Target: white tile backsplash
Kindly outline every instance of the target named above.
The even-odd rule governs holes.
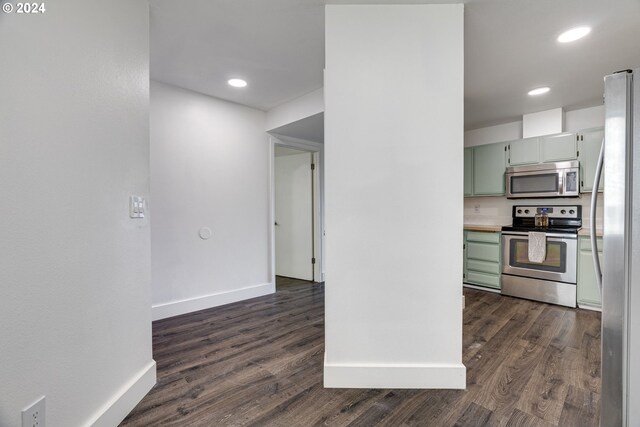
[[[588,227],[590,224],[590,210],[591,194],[587,193],[577,198],[541,199],[508,199],[505,197],[469,197],[464,199],[464,220],[465,224],[481,225],[509,225],[512,221],[512,206],[516,204],[529,204],[534,205],[538,204],[557,205],[573,205],[577,204],[582,205],[583,227]],[[603,210],[603,194],[599,192],[597,206],[597,226],[602,228]]]

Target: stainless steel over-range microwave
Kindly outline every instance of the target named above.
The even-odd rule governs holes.
[[[550,163],[510,167],[507,168],[505,176],[506,182],[506,197],[511,198],[565,197],[575,197],[579,196],[579,190],[578,186],[579,178],[579,161],[568,161],[566,162]]]

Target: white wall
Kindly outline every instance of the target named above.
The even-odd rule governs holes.
[[[465,147],[469,147],[497,142],[503,142],[522,138],[522,120],[514,122],[471,130],[464,132],[464,143]]]
[[[271,280],[269,249],[269,164],[270,148],[265,130],[265,114],[260,111],[157,82],[151,81],[151,180],[153,209],[152,242],[153,317],[158,319],[274,292],[274,285]],[[212,237],[206,240],[200,239],[199,232],[203,227],[212,230]]]
[[[297,98],[275,107],[267,112],[265,130],[269,131],[277,128],[320,113],[324,111],[324,104],[323,87]]]
[[[128,198],[131,194],[149,197],[148,86],[148,2],[144,0],[115,0],[105,1],[59,0],[46,4],[46,13],[36,16],[3,13],[0,17],[0,196],[0,426],[21,426],[21,410],[42,395],[46,395],[46,421],[48,427],[65,427],[91,424],[115,426],[155,383],[155,367],[151,352],[150,274],[149,220],[129,219]]]
[[[412,387],[465,388],[465,369],[462,363],[462,254],[460,250],[463,216],[462,195],[463,141],[463,5],[373,5],[346,6],[328,5],[326,9],[325,132],[326,238],[326,323],[325,386],[379,388]]]
[[[595,127],[603,127],[605,123],[605,112],[604,105],[599,105],[597,106],[565,112],[565,131],[570,132],[574,132]]]
[[[564,110],[561,108],[556,108],[527,114],[523,114],[522,127],[522,132],[523,138],[527,138],[546,135],[555,134],[563,132],[564,126]]]
[[[464,134],[465,147],[469,147],[499,142],[509,141],[523,138],[523,121],[517,121],[499,125],[492,126],[466,131]],[[604,126],[604,105],[596,106],[564,112],[564,132],[574,132],[595,127],[600,127]]]

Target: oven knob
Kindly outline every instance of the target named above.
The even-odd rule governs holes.
[[[561,212],[561,214],[566,214],[566,210],[562,209]]]
[[[521,214],[522,212],[521,208],[520,210],[519,208],[517,211],[518,214]]]
[[[570,214],[574,214],[576,212],[574,210],[570,210],[569,212]]]
[[[529,214],[529,210],[527,208],[525,211],[525,214]]]

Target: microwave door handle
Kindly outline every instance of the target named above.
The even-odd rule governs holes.
[[[601,295],[602,293],[602,276],[601,265],[598,252],[596,230],[596,216],[598,191],[604,159],[605,141],[603,139],[596,167],[594,183],[592,190],[591,204],[590,209],[590,241],[592,250],[592,254],[597,284]]]
[[[558,174],[558,194],[561,195],[564,193],[563,188],[563,179],[564,171],[560,171]]]

